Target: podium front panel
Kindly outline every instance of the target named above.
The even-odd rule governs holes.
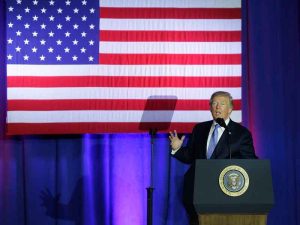
[[[223,160],[218,159],[214,160],[197,160],[195,167],[194,190],[193,201],[195,209],[199,213],[242,213],[257,214],[269,212],[274,203],[272,181],[270,167],[270,163],[268,160],[240,159],[227,159]],[[225,168],[231,166],[237,166],[243,168],[246,172],[249,179],[248,189],[244,193],[239,196],[229,196],[223,192],[219,183],[220,175]]]

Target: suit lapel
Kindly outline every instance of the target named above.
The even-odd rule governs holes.
[[[208,121],[204,123],[203,123],[199,130],[199,132],[197,136],[198,144],[196,148],[198,149],[197,154],[197,158],[203,159],[207,159],[206,158],[207,141],[210,129],[212,125],[213,121]]]
[[[228,142],[227,144],[228,139],[228,135],[227,131],[224,131],[219,141],[218,142],[216,147],[213,153],[211,158],[215,159],[224,158],[228,157],[229,154],[228,149]],[[232,121],[230,120],[228,125],[230,130],[233,130],[231,129],[232,125]]]
[[[218,142],[216,147],[213,153],[212,158],[216,159],[219,158],[223,158],[226,157],[227,153],[227,136],[228,134],[224,131],[219,141]],[[222,154],[222,157],[221,156]]]

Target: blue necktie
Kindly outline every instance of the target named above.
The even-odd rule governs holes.
[[[221,126],[218,124],[216,124],[209,143],[207,153],[207,159],[210,159],[213,153],[218,141],[218,128]]]

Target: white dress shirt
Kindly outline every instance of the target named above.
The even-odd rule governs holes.
[[[215,128],[216,123],[217,124],[215,120],[214,119],[212,126],[211,126],[207,141],[206,151],[208,151],[208,148],[211,137]],[[219,141],[222,135],[225,130],[225,128],[220,126],[218,129],[218,137],[217,142]],[[227,126],[230,120],[230,118],[229,118],[225,120],[225,123]]]

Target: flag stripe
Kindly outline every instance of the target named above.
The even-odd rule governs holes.
[[[178,7],[183,8],[240,8],[241,6],[241,1],[239,0],[225,0],[227,1],[221,0],[203,0],[199,1],[191,0],[175,0],[169,1],[155,0],[147,1],[125,0],[127,1],[121,0],[113,0],[115,1],[107,0],[99,0],[99,5],[102,7],[153,7],[170,8],[174,8]]]
[[[207,77],[221,77],[225,76],[229,77],[234,76],[241,76],[241,65],[219,65],[188,65],[190,66],[182,65],[110,65],[76,65],[76,68],[72,65],[35,65],[34,67],[31,65],[7,65],[7,76],[20,76],[24,77],[29,76],[51,76],[55,77],[62,76],[69,76],[74,77],[75,80],[77,76],[170,76]]]
[[[155,53],[160,54],[241,54],[241,42],[188,42],[184,43],[180,42],[106,42],[102,41],[104,42],[99,42],[99,48],[100,56],[102,53],[123,54],[151,54]]]
[[[124,133],[149,133],[149,128],[154,128],[158,129],[158,133],[167,133],[176,129],[177,133],[190,133],[196,123],[197,122],[188,123],[172,122],[171,124],[166,122],[164,123],[157,123],[159,122],[151,123],[129,122],[109,122],[77,123],[73,122],[73,123],[17,123],[11,123],[7,125],[7,135],[34,134],[56,134],[59,129],[59,134],[71,134],[94,133],[99,133],[99,129],[100,127],[103,133],[120,133],[120,128],[121,126]]]
[[[15,77],[11,76],[7,78],[8,87],[159,87],[226,87],[239,87],[241,84],[241,77],[174,77],[145,77],[147,76],[139,77],[127,77],[93,76],[76,77],[76,79],[70,76],[64,77],[29,77],[31,76],[23,77]]]
[[[62,99],[124,99],[126,96],[126,99],[146,99],[152,96],[159,98],[164,98],[168,99],[171,97],[175,97],[178,99],[210,99],[211,94],[216,91],[227,91],[231,93],[233,99],[241,99],[241,87],[235,88],[123,88],[117,87],[112,90],[110,87],[106,87],[100,88],[91,87],[87,88],[74,87],[72,88],[8,88],[7,95],[8,100],[13,99],[35,99],[39,100]]]
[[[121,121],[131,122],[190,122],[207,120],[211,120],[211,114],[208,110],[200,111],[162,110],[152,111],[154,110],[122,110],[77,110],[63,110],[59,111],[12,111],[8,112],[8,123],[55,123],[88,122],[123,122]],[[231,118],[232,118],[236,121],[241,121],[241,111],[236,110],[231,114]]]
[[[209,100],[198,100],[162,99],[152,99],[148,100],[142,99],[135,99],[131,100],[123,99],[87,99],[79,100],[76,99],[72,100],[8,100],[8,111],[37,111],[70,110],[86,110],[87,108],[93,110],[145,110],[143,109],[152,110],[165,110],[169,109],[173,107],[175,111],[176,110],[209,110]],[[234,110],[241,110],[241,100],[234,100]]]
[[[195,124],[195,122],[191,123],[173,123],[175,122],[169,123],[145,123],[141,124],[140,122],[131,123],[127,122],[113,122],[115,123],[108,122],[98,123],[100,122],[84,123],[77,123],[74,122],[70,123],[11,123],[7,124],[7,135],[45,134],[56,134],[59,130],[59,134],[71,134],[94,133],[99,133],[100,128],[102,133],[116,133],[120,132],[120,128],[122,128],[122,132],[127,133],[147,133],[150,131],[146,127],[158,128],[163,127],[160,131],[165,133],[171,130],[177,130],[177,132],[187,133],[190,132]],[[145,129],[142,128],[145,127]]]
[[[162,19],[166,18],[181,19],[234,19],[241,18],[241,10],[238,8],[136,8],[104,7],[100,7],[100,18],[115,18],[119,19],[124,18],[155,19]]]
[[[223,64],[241,64],[241,54],[216,54],[212,55],[206,54],[109,54],[103,53],[100,55],[99,53],[99,63],[102,64],[118,65],[119,64],[135,65],[148,64],[160,64],[158,65],[167,64],[193,65]]]
[[[142,31],[146,30],[151,31],[241,31],[241,19],[186,19],[182,20],[170,19],[149,19],[151,20],[143,19],[121,19],[123,20],[115,19],[100,19],[99,26],[100,30],[122,30],[129,31],[127,30],[136,31]]]
[[[143,42],[147,41],[152,42],[156,41],[159,42],[231,42],[229,41],[236,42],[241,42],[241,31],[184,31],[186,32],[178,31],[142,31],[144,32],[136,31],[126,31],[104,30],[99,31],[99,37],[100,41],[112,41],[135,42]]]

